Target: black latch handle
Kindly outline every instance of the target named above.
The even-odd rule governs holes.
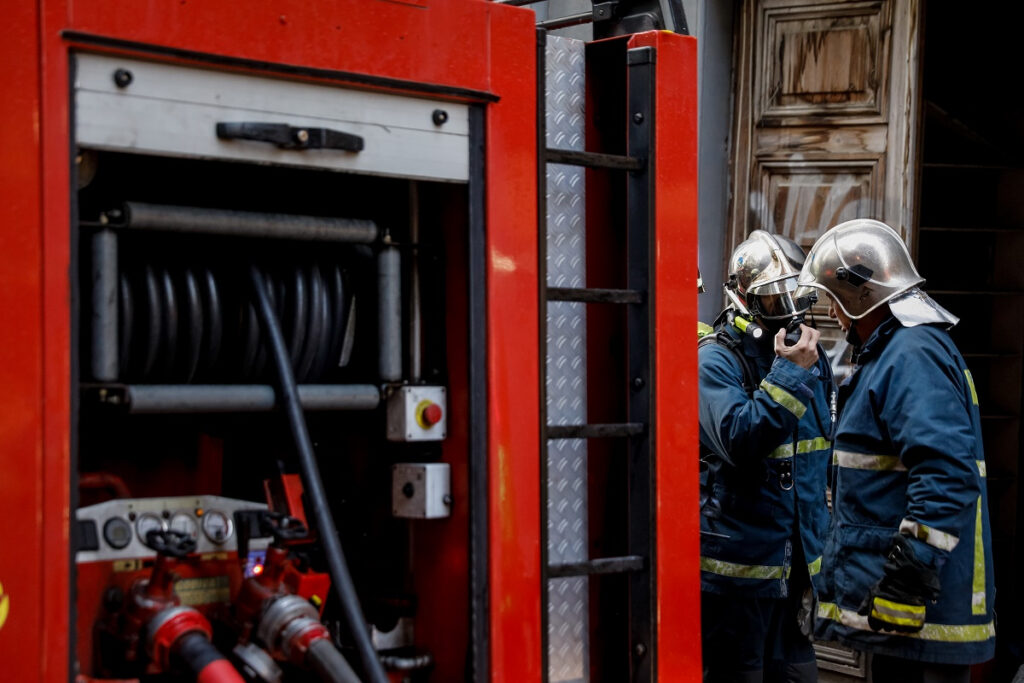
[[[228,140],[234,139],[258,141],[271,143],[283,149],[336,149],[354,152],[360,152],[364,147],[364,140],[361,136],[324,128],[298,127],[280,123],[254,122],[217,122],[216,127],[217,138]]]

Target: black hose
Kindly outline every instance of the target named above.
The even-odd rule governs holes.
[[[306,655],[305,661],[321,680],[327,683],[360,683],[358,678],[342,655],[329,640],[321,638],[313,641],[310,645]]]
[[[180,637],[174,644],[174,654],[184,669],[198,675],[211,664],[219,660],[226,659],[210,642],[205,635],[199,632],[190,632]]]
[[[262,274],[256,265],[250,265],[250,279],[256,299],[258,313],[268,340],[282,405],[285,410],[296,446],[302,478],[316,525],[322,539],[332,581],[338,593],[348,628],[355,641],[363,669],[372,683],[387,683],[387,678],[373,647],[370,636],[340,544],[314,454],[301,406],[289,356]]]

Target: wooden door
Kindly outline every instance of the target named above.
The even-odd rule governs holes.
[[[885,220],[912,244],[915,222],[914,214],[919,102],[917,92],[921,14],[921,0],[743,0],[736,46],[736,91],[731,168],[732,196],[727,244],[729,252],[755,228],[786,235],[806,248],[827,228],[858,216]],[[840,337],[838,330],[825,324],[824,336],[834,341]]]

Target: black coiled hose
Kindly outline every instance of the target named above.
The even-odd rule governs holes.
[[[218,265],[160,263],[160,259],[137,260],[121,273],[118,288],[120,329],[118,378],[123,382],[158,383],[259,382],[268,370],[269,350],[261,335],[258,317],[247,288],[239,287],[233,272]],[[339,367],[353,300],[340,264],[310,261],[288,264],[278,262],[273,270],[265,274],[272,303],[284,329],[291,365],[298,383],[324,381],[331,369]]]
[[[387,683],[387,677],[373,647],[331,514],[326,494],[316,461],[301,406],[291,361],[264,276],[256,265],[252,265],[249,272],[258,315],[268,344],[281,404],[285,410],[298,454],[301,474],[316,525],[322,539],[332,581],[338,592],[346,622],[355,642],[363,668],[372,683]]]

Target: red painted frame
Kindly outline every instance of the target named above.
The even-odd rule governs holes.
[[[305,0],[250,0],[242,10],[236,3],[136,2],[129,0],[41,0],[37,3],[7,2],[0,47],[6,72],[1,88],[0,165],[4,174],[5,199],[0,209],[0,302],[6,315],[0,346],[0,453],[0,515],[9,520],[0,543],[0,609],[10,607],[0,631],[0,657],[11,680],[67,681],[70,644],[71,392],[70,170],[69,51],[75,47],[64,32],[68,31],[130,42],[122,50],[130,52],[139,44],[292,67],[332,70],[489,93],[499,99],[486,105],[487,192],[489,412],[491,633],[493,681],[537,680],[540,675],[540,586],[537,385],[525,379],[538,377],[537,316],[535,65],[533,12],[474,0],[392,0],[311,3]]]
[[[541,623],[538,363],[535,86],[536,72],[533,13],[477,0],[384,0],[313,5],[306,0],[250,0],[242,12],[235,3],[142,3],[129,0],[42,0],[38,3],[8,2],[0,35],[0,61],[5,64],[0,121],[0,155],[5,201],[0,203],[0,303],[5,314],[0,343],[0,515],[7,521],[0,543],[0,659],[10,680],[64,681],[68,678],[70,644],[71,392],[70,179],[69,42],[61,32],[73,31],[128,41],[277,64],[342,71],[492,93],[500,100],[486,105],[488,372],[489,407],[491,656],[493,681],[538,680],[541,676]],[[656,213],[659,227],[656,286],[658,444],[657,499],[659,673],[664,681],[699,677],[699,626],[697,489],[696,352],[676,340],[690,338],[696,323],[696,54],[694,40],[661,32],[634,37],[634,43],[658,49]]]
[[[695,38],[664,32],[648,32],[632,37],[630,48],[649,46],[656,50],[654,201],[656,229],[655,266],[656,442],[656,599],[658,678],[665,681],[695,681],[701,679],[700,634],[698,467],[699,450],[696,333],[697,317],[697,100],[697,51]]]

